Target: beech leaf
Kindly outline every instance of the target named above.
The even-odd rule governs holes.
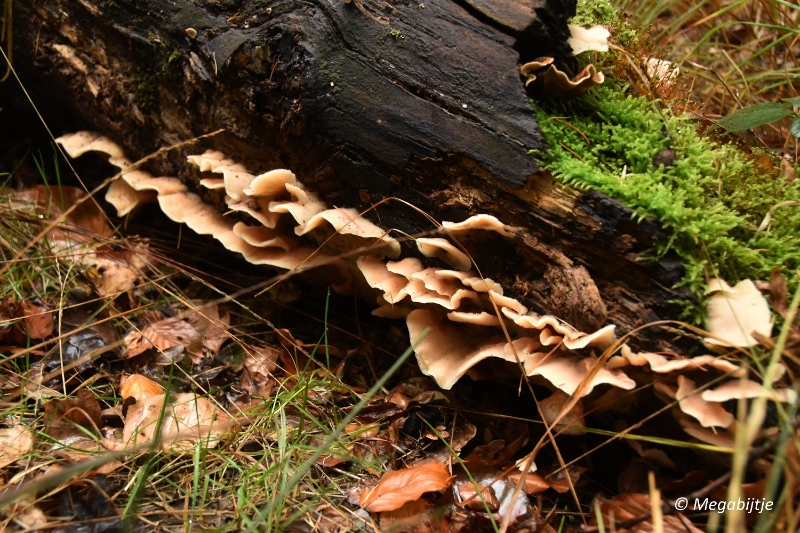
[[[4,468],[32,449],[33,443],[33,434],[31,430],[19,424],[6,428],[0,428],[0,468]]]
[[[446,464],[436,461],[411,466],[402,470],[386,472],[375,487],[371,490],[362,492],[360,499],[360,506],[370,512],[377,512],[392,511],[398,509],[408,502],[417,500],[426,492],[438,491],[446,489],[451,485],[453,477],[450,473]]]
[[[139,331],[131,331],[125,337],[125,358],[130,358],[140,354],[149,349],[154,348],[163,351],[180,346],[187,346],[193,341],[199,339],[200,333],[191,325],[185,321],[174,318],[167,318],[146,327]]]
[[[131,374],[133,375],[121,377],[119,390],[120,396],[124,399],[131,397],[135,398],[138,403],[150,396],[164,395],[164,390],[159,384],[140,374]]]

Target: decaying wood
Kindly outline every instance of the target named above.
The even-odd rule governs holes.
[[[527,228],[512,247],[502,242],[471,249],[484,275],[499,281],[533,310],[554,314],[587,331],[612,321],[624,332],[649,321],[675,317],[678,310],[667,302],[683,296],[670,289],[683,275],[679,262],[669,258],[656,262],[639,261],[662,233],[656,222],[634,223],[630,210],[600,194],[566,190],[540,169],[529,151],[546,149],[519,76],[519,61],[568,51],[566,23],[575,0],[431,0],[260,0],[72,0],[15,1],[16,65],[30,86],[39,87],[84,122],[124,145],[130,156],[143,156],[159,147],[223,127],[227,131],[208,145],[246,162],[254,172],[279,167],[291,169],[330,205],[365,209],[384,198],[395,197],[410,202],[441,220],[460,220],[477,213],[493,214],[505,223]],[[382,225],[412,234],[432,229],[429,220],[398,202],[389,202],[376,209]],[[190,178],[178,156],[157,170]],[[669,348],[670,343],[653,331],[644,335],[648,349]]]

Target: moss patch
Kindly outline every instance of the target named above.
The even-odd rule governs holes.
[[[608,0],[577,0],[576,16],[569,22],[572,24],[586,27],[590,27],[598,24],[605,25],[616,26],[619,21],[616,11]]]
[[[771,207],[780,202],[800,199],[800,180],[789,182],[777,177],[772,169],[763,169],[734,146],[713,141],[699,133],[697,124],[687,116],[662,116],[655,103],[643,97],[625,96],[625,89],[610,84],[595,89],[582,98],[567,104],[557,103],[536,110],[541,128],[552,149],[539,155],[546,167],[565,183],[575,187],[596,189],[630,206],[640,217],[651,216],[663,222],[672,235],[668,241],[657,244],[656,256],[672,249],[682,258],[687,270],[683,283],[701,300],[707,278],[718,275],[729,281],[744,279],[768,279],[770,270],[779,265],[787,274],[800,267],[800,207],[779,208],[772,218],[770,229],[756,236],[757,229]],[[658,161],[672,159],[665,150],[675,150],[674,163],[665,166]],[[688,305],[695,319],[700,315],[697,305]]]

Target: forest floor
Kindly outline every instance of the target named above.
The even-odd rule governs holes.
[[[697,343],[757,329],[750,342],[718,347],[702,364],[679,354],[643,354],[635,390],[601,388],[582,399],[518,377],[474,381],[466,377],[445,391],[418,368],[404,322],[373,316],[368,304],[323,288],[302,276],[264,278],[264,270],[226,252],[209,239],[181,230],[151,204],[121,225],[79,188],[61,183],[64,170],[46,145],[27,155],[18,145],[1,149],[20,154],[5,180],[26,171],[38,176],[38,185],[1,191],[0,220],[0,531],[133,531],[468,531],[563,532],[572,531],[796,531],[800,525],[800,463],[797,406],[800,364],[799,287],[792,239],[798,224],[794,196],[757,198],[768,209],[752,214],[779,245],[792,249],[750,270],[759,274],[708,298],[709,333],[690,318],[674,330]],[[640,98],[653,108],[688,123],[704,142],[729,147],[773,189],[795,192],[800,122],[800,6],[783,0],[717,1],[660,0],[652,2],[618,0],[611,13],[605,1],[580,1],[581,24],[613,17],[611,53],[591,52],[618,94]],[[699,275],[686,281],[701,295],[708,287],[710,267],[729,273],[713,245],[685,250],[687,265],[697,256]],[[567,182],[625,196],[627,191],[567,174],[583,157],[567,147],[547,162]],[[560,119],[550,125],[594,141],[590,123]],[[646,73],[641,56],[670,61],[657,76]],[[624,349],[615,341],[599,357],[604,361]],[[589,96],[570,110],[598,109]],[[537,109],[543,125],[555,110]],[[671,166],[669,148],[664,148],[662,170]],[[760,240],[755,253],[770,257]]]

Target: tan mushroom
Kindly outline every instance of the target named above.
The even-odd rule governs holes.
[[[708,402],[702,399],[699,392],[695,393],[696,387],[694,382],[684,376],[678,376],[678,386],[662,381],[655,381],[653,385],[657,396],[667,403],[671,400],[678,400],[678,409],[700,423],[702,427],[714,427],[725,428],[730,426],[734,419],[733,415],[725,410],[719,403]]]
[[[388,270],[386,263],[377,257],[369,256],[362,256],[357,259],[356,264],[366,280],[370,287],[383,291],[383,298],[387,304],[395,304],[407,296],[407,293],[403,290],[408,284],[408,280],[404,276],[393,273]]]
[[[84,154],[92,151],[99,152],[106,155],[109,163],[120,169],[126,168],[132,164],[126,157],[121,147],[105,136],[93,132],[81,131],[76,133],[65,135],[57,138],[56,143],[60,144],[71,158],[76,158]]]
[[[499,221],[496,217],[485,214],[478,214],[458,223],[450,222],[446,221],[442,222],[442,227],[448,232],[461,232],[475,230],[493,231],[503,236],[508,237],[514,236],[512,231],[518,229],[506,225]]]
[[[472,262],[469,256],[450,243],[447,239],[439,238],[419,238],[415,241],[420,252],[427,257],[435,257],[442,260],[451,266],[459,270],[468,270],[471,266]]]
[[[684,370],[688,370],[706,367],[714,368],[725,373],[730,373],[737,378],[744,372],[742,368],[730,362],[719,357],[708,355],[669,360],[664,355],[646,352],[634,353],[626,343],[621,348],[619,356],[612,357],[608,365],[612,367],[623,367],[630,363],[636,366],[649,365],[653,372],[664,374]]]
[[[789,403],[794,403],[796,399],[796,394],[794,390],[790,389],[768,390],[760,384],[750,380],[734,379],[712,389],[704,391],[701,395],[702,399],[709,402],[717,402],[721,403],[734,399],[751,399],[761,397],[765,397],[774,402]]]
[[[286,184],[296,184],[297,180],[295,174],[289,170],[285,169],[275,169],[255,177],[250,184],[249,188],[244,190],[246,195],[260,197],[264,196],[273,197],[287,193]]]
[[[422,262],[416,258],[406,258],[399,261],[390,261],[386,263],[387,270],[392,273],[404,276],[408,280],[412,280],[412,275],[423,270]]]
[[[552,64],[555,58],[550,57],[540,57],[533,61],[522,65],[520,68],[520,72],[523,78],[526,87],[530,84],[535,81],[537,77],[537,73]]]
[[[483,326],[500,326],[500,320],[496,315],[485,312],[476,313],[460,312],[455,311],[447,313],[446,317],[451,321]]]
[[[571,79],[567,74],[552,65],[546,70],[539,75],[544,91],[552,96],[563,99],[571,98],[579,95],[604,82],[604,75],[596,70],[595,66],[591,64],[586,66],[583,70]]]
[[[276,230],[265,226],[249,226],[241,222],[237,222],[232,229],[233,233],[241,238],[248,244],[252,246],[261,248],[270,247],[280,248],[287,251],[294,246],[296,246],[296,243],[291,243],[287,241],[287,237]]]
[[[117,212],[117,216],[122,217],[127,215],[133,211],[137,206],[144,203],[148,203],[155,200],[156,194],[149,191],[137,191],[121,178],[112,182],[109,186],[104,197],[106,201],[114,207]]]

